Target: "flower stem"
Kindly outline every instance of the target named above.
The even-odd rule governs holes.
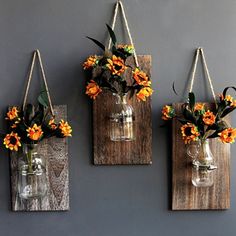
[[[28,169],[29,173],[33,173],[32,162],[32,150],[29,149],[27,154],[28,164]]]

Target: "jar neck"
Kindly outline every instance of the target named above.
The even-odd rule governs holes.
[[[113,94],[114,97],[115,95],[116,100],[116,104],[127,104],[127,94]]]
[[[203,140],[200,141],[200,146],[203,151],[207,151],[210,150],[209,140],[207,139]]]
[[[27,154],[28,153],[33,154],[31,155],[36,154],[37,154],[38,150],[38,144],[24,144],[23,147],[23,152]]]

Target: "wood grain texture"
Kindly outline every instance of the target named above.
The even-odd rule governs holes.
[[[39,145],[38,153],[46,160],[46,166],[47,184],[49,189],[49,193],[41,200],[34,199],[32,200],[21,200],[17,193],[17,152],[10,152],[11,181],[11,192],[12,210],[15,211],[64,211],[69,210],[69,182],[68,153],[68,138],[59,138],[53,137],[42,141]],[[67,107],[63,105],[54,106],[54,108],[57,123],[61,119],[67,120]]]
[[[217,139],[211,139],[210,144],[212,153],[215,159],[215,163],[219,168],[215,170],[214,179],[214,185],[210,187],[194,187],[191,182],[192,168],[191,163],[191,159],[187,156],[186,151],[186,147],[182,139],[180,131],[181,123],[174,119],[172,127],[172,198],[172,210],[221,210],[230,208],[230,144],[223,144]],[[180,114],[181,106],[183,104],[177,103],[179,104],[172,104],[178,114]],[[230,118],[226,117],[225,121],[230,122]]]
[[[135,133],[136,140],[129,142],[118,142],[110,141],[109,136],[109,112],[115,101],[114,97],[108,92],[100,94],[97,98],[93,103],[93,125],[94,165],[108,165],[141,164],[152,164],[152,132],[151,109],[151,98],[148,98],[146,102],[138,102],[135,96],[128,102],[133,106],[135,114],[135,118],[136,134]],[[150,77],[151,65],[151,55],[143,55],[138,57],[140,68],[146,72]],[[127,60],[127,64],[134,66],[134,61],[132,57]],[[131,77],[131,72],[130,69],[125,75],[128,81]]]

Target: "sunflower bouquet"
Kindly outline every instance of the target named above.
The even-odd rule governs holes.
[[[114,94],[124,95],[130,92],[130,97],[132,97],[135,93],[137,98],[140,101],[146,101],[146,98],[152,95],[153,91],[151,87],[151,82],[149,76],[143,71],[138,67],[134,68],[127,64],[126,62],[129,57],[134,55],[135,51],[133,45],[125,45],[117,44],[116,36],[114,32],[108,24],[107,28],[112,41],[112,45],[111,49],[106,48],[104,45],[95,39],[88,37],[87,38],[91,40],[101,48],[105,53],[101,56],[94,55],[87,58],[83,65],[84,70],[95,72],[96,76],[87,83],[86,89],[86,93],[90,98],[95,99],[99,94],[105,90],[109,91]],[[128,70],[132,70],[132,77],[131,82],[126,81],[123,75]]]
[[[55,136],[59,138],[71,137],[72,129],[70,125],[66,121],[62,120],[58,123],[55,122],[54,118],[49,111],[49,108],[45,106],[39,102],[37,107],[35,107],[31,104],[27,104],[24,110],[14,106],[9,109],[6,115],[6,119],[9,126],[9,133],[5,135],[4,142],[5,147],[11,151],[19,151],[23,144],[32,145],[38,143],[44,139],[49,138]]]
[[[189,144],[195,141],[201,141],[203,142],[208,139],[215,138],[219,138],[222,143],[234,143],[236,136],[236,128],[230,127],[224,119],[224,117],[236,109],[236,100],[231,96],[227,94],[228,89],[231,88],[236,91],[235,87],[226,87],[223,91],[219,96],[213,109],[208,109],[205,103],[196,103],[194,93],[189,93],[188,102],[182,105],[182,110],[180,116],[176,115],[175,109],[171,106],[165,105],[162,110],[162,119],[166,121],[176,119],[182,124],[181,129],[182,138],[185,144]]]

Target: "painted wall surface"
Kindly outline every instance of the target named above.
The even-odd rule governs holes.
[[[124,2],[137,50],[141,54],[152,54],[153,58],[152,80],[155,91],[153,98],[153,166],[127,166],[97,167],[92,165],[92,139],[91,102],[84,94],[85,78],[81,64],[88,55],[100,52],[98,48],[85,38],[86,34],[105,42],[107,35],[105,31],[105,23],[111,23],[114,0],[66,0],[24,0],[20,1],[10,0],[0,0],[0,117],[0,127],[5,127],[4,116],[6,107],[10,104],[18,104],[22,101],[32,49],[40,48],[44,60],[49,86],[55,104],[68,104],[69,119],[73,127],[74,133],[73,138],[69,140],[70,168],[70,204],[71,208],[70,212],[34,213],[14,213],[10,211],[9,163],[7,151],[0,147],[0,236],[46,235],[59,236],[152,236],[156,235],[195,236],[201,235],[212,236],[231,236],[236,234],[236,146],[232,144],[231,209],[226,211],[173,212],[169,210],[171,197],[171,144],[170,136],[166,130],[159,127],[161,123],[160,114],[161,108],[164,104],[182,100],[171,91],[172,81],[176,82],[176,89],[181,95],[184,91],[193,55],[193,48],[200,46],[204,47],[215,89],[218,94],[226,86],[235,85],[236,67],[236,0],[230,0],[128,0]],[[194,89],[200,101],[212,98],[207,93],[206,86],[199,71]],[[39,80],[36,76],[30,93],[32,98],[39,90]],[[233,124],[236,125],[236,114],[233,114]],[[125,33],[120,29],[121,36]]]

